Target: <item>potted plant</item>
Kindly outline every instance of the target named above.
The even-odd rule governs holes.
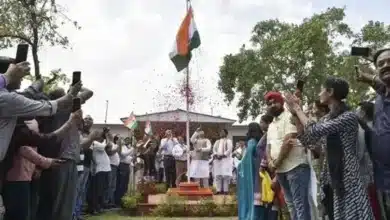
[[[137,211],[137,207],[138,203],[137,198],[136,196],[126,196],[122,198],[122,202],[124,210],[127,210],[125,211],[129,213],[128,214],[132,216],[136,215]]]
[[[145,182],[143,179],[137,186],[137,191],[143,193],[141,194],[151,195],[156,194],[156,188],[154,183],[150,182]]]

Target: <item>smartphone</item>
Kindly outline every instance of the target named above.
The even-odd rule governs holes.
[[[305,81],[301,80],[298,80],[297,85],[297,89],[302,92],[303,92],[303,89]]]
[[[27,60],[28,51],[29,49],[29,45],[27,44],[19,44],[17,47],[17,51],[15,60],[14,61],[15,65],[17,63],[23,62]]]
[[[72,112],[75,112],[81,109],[81,99],[79,98],[75,98],[73,99]]]
[[[72,85],[74,85],[81,81],[81,71],[75,71],[73,72],[72,81]]]
[[[367,47],[352,47],[351,50],[351,56],[358,56],[369,57],[371,53],[371,49]]]

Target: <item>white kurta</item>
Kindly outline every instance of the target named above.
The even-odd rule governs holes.
[[[226,156],[227,157],[220,160],[216,159],[214,159],[213,164],[213,176],[227,176],[232,177],[233,173],[233,165],[232,150],[233,146],[231,140],[230,140],[226,138],[222,138],[217,141],[216,141],[214,145],[213,152],[216,155],[222,156]]]
[[[209,161],[205,160],[192,160],[190,166],[189,173],[189,177],[192,178],[209,178],[210,171],[209,166]]]
[[[311,212],[312,220],[317,220],[319,219],[318,206],[317,195],[318,191],[317,186],[317,179],[315,171],[313,167],[312,158],[312,154],[310,150],[307,153],[308,159],[308,163],[310,167],[310,173],[309,192],[309,203],[311,208]]]

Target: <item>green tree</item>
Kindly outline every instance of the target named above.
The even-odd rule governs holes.
[[[61,69],[55,69],[50,72],[48,76],[42,76],[42,80],[43,80],[45,84],[44,85],[43,91],[47,94],[51,91],[57,88],[65,85],[69,83],[70,81],[70,79],[65,75],[67,74],[62,73]],[[34,80],[34,77],[33,77],[30,75],[26,77],[27,80],[32,81]]]
[[[51,46],[59,45],[65,48],[69,47],[69,42],[68,38],[59,32],[59,27],[64,25],[69,22],[77,28],[80,28],[77,23],[66,16],[65,9],[54,0],[2,0],[0,3],[0,48],[6,48],[11,47],[15,43],[28,43],[31,47],[34,66],[34,72],[37,79],[41,78],[38,53],[41,46],[47,44]]]
[[[244,121],[248,116],[257,117],[262,111],[264,106],[263,97],[266,92],[272,90],[287,91],[295,89],[296,81],[303,78],[306,80],[304,92],[304,100],[309,103],[316,99],[323,81],[328,75],[336,75],[347,79],[351,85],[350,103],[355,104],[366,95],[369,89],[367,85],[357,83],[354,79],[354,65],[362,62],[359,58],[349,56],[350,51],[345,49],[351,46],[347,41],[357,45],[367,45],[375,48],[382,47],[390,36],[389,27],[382,23],[370,22],[358,33],[353,33],[349,25],[344,22],[345,13],[343,8],[329,8],[322,13],[316,14],[303,20],[301,24],[294,24],[282,22],[276,19],[258,22],[253,29],[251,38],[252,48],[247,48],[244,44],[238,53],[226,55],[220,68],[218,88],[224,93],[226,100],[230,105],[234,98],[238,97],[239,119]]]

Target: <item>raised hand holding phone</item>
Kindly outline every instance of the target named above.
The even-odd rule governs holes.
[[[81,99],[79,98],[73,98],[72,113],[76,112],[81,109]]]
[[[82,87],[82,83],[80,82],[79,82],[74,85],[70,87],[69,93],[73,96],[77,96],[80,91]]]
[[[28,54],[29,46],[28,44],[19,44],[17,48],[16,59],[15,57],[14,63],[16,64],[26,61],[27,59]]]
[[[72,77],[72,83],[71,85],[73,86],[80,82],[81,82],[81,71],[74,71]]]

